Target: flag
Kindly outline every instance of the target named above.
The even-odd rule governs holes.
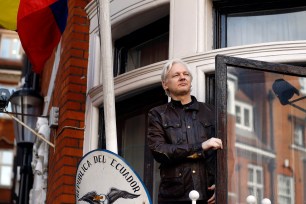
[[[20,0],[17,18],[17,31],[23,48],[33,67],[33,71],[37,73],[41,73],[45,63],[50,57],[54,49],[58,44],[60,40],[61,36],[65,29],[67,20],[68,12],[67,0]]]
[[[59,43],[61,36],[65,29],[67,20],[68,12],[67,0],[0,0],[0,26],[7,29],[13,30],[17,30],[22,46],[33,67],[33,72],[40,73],[45,63],[50,57],[54,49]]]

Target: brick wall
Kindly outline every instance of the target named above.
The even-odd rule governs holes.
[[[82,156],[84,132],[85,99],[86,97],[87,71],[89,39],[89,22],[84,8],[91,0],[68,0],[69,10],[67,26],[62,38],[62,42],[61,46],[62,52],[59,66],[55,82],[55,85],[49,108],[53,106],[59,107],[60,111],[59,120],[59,127],[51,129],[51,140],[56,146],[54,150],[51,146],[49,156],[47,202],[48,203],[75,203],[75,175],[78,162]],[[46,64],[41,77],[41,92],[43,96],[47,96],[48,87],[52,71],[54,55]]]

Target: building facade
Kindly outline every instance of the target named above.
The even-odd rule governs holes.
[[[46,184],[41,188],[46,194],[46,203],[75,203],[75,179],[77,165],[83,155],[97,148],[105,148],[113,141],[105,133],[105,124],[109,121],[116,121],[118,154],[127,160],[143,180],[152,198],[153,203],[157,203],[157,193],[159,177],[158,164],[154,160],[146,144],[146,115],[150,108],[168,101],[160,83],[160,72],[166,59],[181,58],[189,64],[194,77],[192,84],[192,93],[200,101],[214,104],[219,92],[215,91],[216,77],[215,56],[222,55],[269,62],[304,66],[306,57],[306,27],[304,22],[306,11],[304,1],[275,0],[267,2],[263,1],[195,0],[110,0],[111,48],[113,69],[114,93],[116,113],[114,117],[108,117],[104,108],[103,75],[103,64],[106,54],[100,51],[105,33],[100,29],[103,10],[99,5],[99,1],[75,0],[69,1],[69,15],[66,29],[58,48],[46,64],[41,75],[41,94],[45,99],[43,115],[49,116],[56,107],[59,111],[58,121],[55,122],[49,118],[50,140],[55,144],[55,148],[49,147],[45,178]],[[273,82],[280,78],[290,82],[298,91],[302,98],[305,85],[303,77],[293,79],[282,75],[272,76],[267,73],[247,72],[229,69],[227,76],[227,115],[226,142],[227,160],[226,185],[219,188],[229,189],[225,195],[228,203],[245,203],[247,195],[253,195],[259,199],[268,198],[275,203],[301,203],[306,200],[305,171],[306,148],[305,139],[305,113],[296,111],[294,107],[288,106],[284,110],[272,88]],[[219,137],[224,139],[221,133]]]

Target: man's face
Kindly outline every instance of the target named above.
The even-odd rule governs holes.
[[[191,78],[190,74],[184,65],[177,63],[179,64],[174,64],[168,74],[165,82],[163,82],[163,88],[169,90],[171,98],[172,97],[189,95],[190,94],[191,86]]]

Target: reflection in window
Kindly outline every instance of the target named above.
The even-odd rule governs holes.
[[[253,119],[252,120],[253,115],[252,113],[253,109],[251,105],[244,103],[236,101],[235,112],[236,110],[236,125],[237,127],[251,131],[253,131],[252,123]]]
[[[281,204],[292,204],[294,203],[293,196],[294,189],[293,182],[293,178],[288,176],[282,175],[278,175],[278,203]]]
[[[0,186],[11,186],[12,171],[13,163],[13,151],[11,150],[0,150]]]
[[[296,124],[294,128],[294,144],[298,145],[299,146],[304,146],[304,140],[303,142],[304,138],[303,139],[304,135],[304,126],[297,124]]]
[[[2,35],[0,45],[0,58],[13,59],[21,59],[22,54],[21,51],[22,47],[21,46],[20,40],[15,36],[6,35]]]
[[[249,165],[248,166],[248,185],[249,195],[254,195],[257,199],[258,200],[262,200],[263,196],[263,170],[261,166]]]

